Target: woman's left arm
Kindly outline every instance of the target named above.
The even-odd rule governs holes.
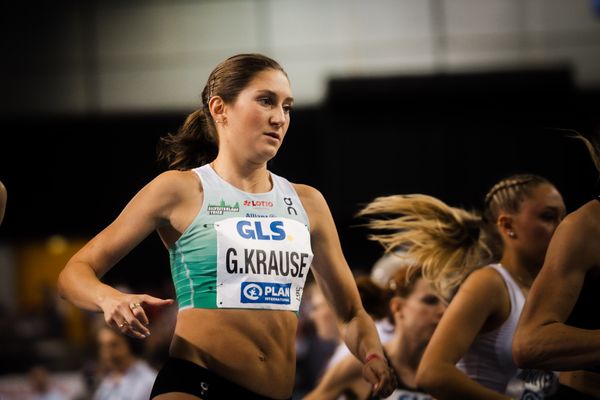
[[[311,230],[311,243],[314,256],[312,264],[312,270],[317,282],[325,297],[335,311],[342,328],[341,332],[345,343],[353,354],[363,362],[363,377],[374,386],[374,393],[388,396],[395,388],[394,376],[388,366],[373,320],[363,308],[354,278],[344,257],[333,218],[324,197],[314,188],[304,185],[295,185],[296,190],[300,197],[310,220]]]

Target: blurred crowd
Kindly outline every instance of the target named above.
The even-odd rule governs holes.
[[[152,335],[142,341],[119,334],[107,326],[101,314],[84,314],[82,325],[86,336],[82,345],[69,340],[67,332],[69,304],[58,296],[55,288],[48,286],[43,291],[42,306],[11,312],[5,307],[0,308],[0,341],[6,345],[0,346],[0,400],[96,400],[125,398],[119,394],[123,387],[127,388],[127,399],[147,399],[157,371],[167,357],[169,344],[174,331],[177,309],[177,304],[158,310],[150,316]],[[341,342],[340,335],[331,311],[314,283],[310,281],[300,309],[297,339],[297,366],[295,398],[300,398],[313,389],[327,368],[350,353]],[[403,262],[385,257],[373,270],[373,281],[367,276],[359,276],[358,281],[363,281],[362,287],[384,281],[389,278],[389,273],[395,265]],[[170,292],[170,284],[161,289],[135,288],[163,298],[174,298],[174,293]],[[393,331],[393,327],[384,321],[379,332],[385,335]],[[120,284],[119,291],[132,292],[131,288]],[[373,298],[370,307],[378,307]]]

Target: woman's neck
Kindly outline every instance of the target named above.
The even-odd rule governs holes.
[[[540,264],[526,260],[515,252],[507,249],[503,254],[500,262],[510,273],[513,278],[517,281],[519,285],[525,288],[530,288],[541,267],[541,262]]]
[[[272,187],[270,175],[267,169],[266,163],[262,163],[242,162],[222,156],[212,161],[210,164],[214,171],[223,179],[240,190],[250,193],[260,193],[269,192]]]
[[[415,377],[417,369],[421,359],[427,343],[414,338],[409,337],[401,328],[397,326],[393,339],[386,345],[386,350],[393,366],[398,376],[404,383],[410,387],[416,387]]]

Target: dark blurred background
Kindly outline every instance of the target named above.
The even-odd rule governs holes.
[[[422,193],[435,196],[452,205],[481,209],[484,193],[500,178],[519,172],[539,173],[557,184],[570,212],[598,193],[597,175],[582,143],[566,137],[573,129],[586,135],[600,135],[600,19],[597,1],[486,0],[376,1],[369,2],[334,0],[318,2],[270,1],[155,1],[25,3],[7,7],[0,18],[2,28],[0,178],[10,193],[6,216],[0,231],[0,341],[0,374],[21,374],[40,361],[55,371],[81,369],[82,357],[93,357],[88,317],[55,298],[55,278],[67,259],[87,240],[110,223],[139,189],[165,168],[155,161],[158,138],[175,130],[195,107],[209,71],[224,58],[239,52],[264,52],[281,62],[288,72],[297,101],[284,146],[269,168],[292,181],[312,185],[325,195],[334,216],[347,260],[356,274],[367,273],[382,251],[366,239],[368,233],[354,216],[361,206],[378,196],[402,193]],[[105,276],[108,283],[127,285],[131,290],[170,295],[170,279],[167,253],[154,233]],[[32,315],[43,318],[55,312],[60,321],[31,323]],[[47,346],[49,337],[63,344]],[[39,333],[44,323],[51,332]],[[52,302],[55,311],[43,311]]]
[[[426,193],[440,198],[452,205],[480,208],[485,193],[497,180],[512,173],[531,172],[541,174],[556,183],[571,211],[595,194],[596,173],[582,143],[567,137],[575,130],[589,134],[598,131],[600,95],[598,91],[577,89],[573,83],[571,70],[566,66],[549,69],[409,77],[334,79],[329,82],[325,101],[321,106],[296,107],[284,146],[269,168],[293,181],[313,185],[325,195],[334,215],[349,263],[356,269],[368,269],[379,255],[381,249],[365,240],[366,232],[353,216],[361,206],[378,196],[400,193]],[[183,113],[133,113],[113,115],[27,117],[5,120],[0,171],[10,194],[9,208],[0,238],[11,243],[43,239],[57,234],[66,237],[90,237],[110,223],[135,193],[166,167],[156,162],[156,145],[160,136],[176,130],[187,115]],[[154,234],[110,273],[109,278],[131,279],[134,285],[147,285],[169,277],[167,254]]]

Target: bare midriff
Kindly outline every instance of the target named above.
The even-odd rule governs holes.
[[[189,308],[179,312],[175,332],[170,349],[170,356],[187,360],[206,368],[218,375],[256,393],[269,397],[281,399],[291,398],[295,375],[295,341],[298,317],[292,312],[288,311]]]

